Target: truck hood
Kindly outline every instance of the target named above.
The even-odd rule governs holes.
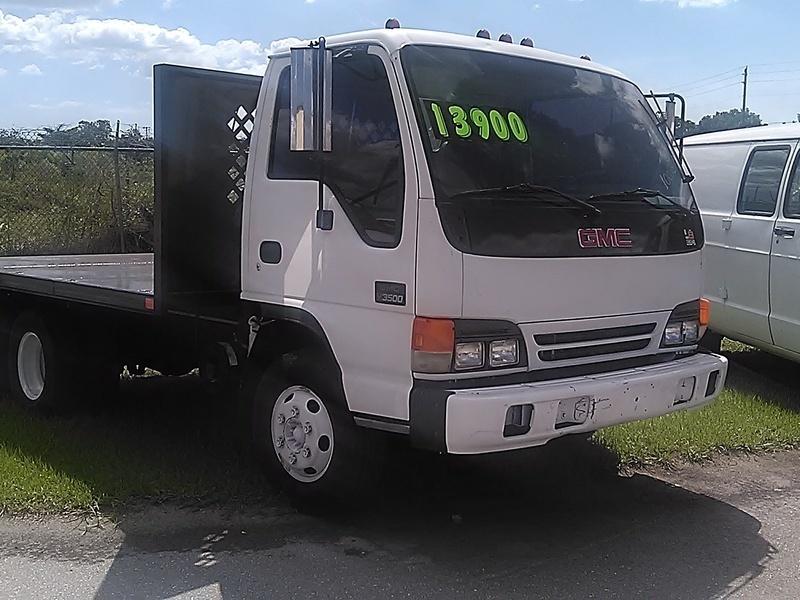
[[[501,258],[470,255],[463,255],[463,318],[498,318],[520,323],[572,320],[627,315],[650,312],[671,311],[676,305],[699,297],[702,284],[699,252],[672,255],[542,259]]]

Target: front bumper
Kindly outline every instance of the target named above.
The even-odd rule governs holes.
[[[698,354],[655,365],[557,380],[493,387],[458,389],[419,387],[412,392],[410,429],[412,441],[416,446],[457,454],[475,454],[517,449],[544,444],[554,438],[573,433],[589,432],[612,425],[655,417],[684,409],[697,408],[713,401],[723,388],[727,372],[727,358],[712,354]],[[520,435],[503,435],[509,406],[533,405],[530,430]],[[559,407],[579,398],[585,399],[585,422],[557,426]],[[694,378],[694,389],[686,392],[685,382]],[[681,402],[676,404],[676,397],[683,382]]]

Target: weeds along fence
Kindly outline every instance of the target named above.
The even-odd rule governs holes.
[[[154,236],[154,160],[152,148],[38,146],[0,145],[0,256],[63,254],[91,254],[129,252],[152,252]]]

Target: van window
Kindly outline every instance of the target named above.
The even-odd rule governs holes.
[[[746,168],[737,204],[737,213],[742,214],[769,216],[774,214],[781,180],[790,151],[789,147],[757,148],[751,155]]]
[[[800,154],[795,161],[788,188],[787,189],[783,212],[786,218],[800,219]]]
[[[377,247],[396,247],[401,239],[404,186],[402,151],[397,115],[387,74],[380,57],[368,54],[362,47],[335,56],[332,66],[332,152],[322,154],[325,184],[331,189],[361,238],[369,245]],[[277,95],[271,156],[267,175],[272,179],[292,179],[317,180],[319,176],[318,158],[307,152],[293,152],[289,150],[290,128],[290,70],[287,66],[280,74]]]

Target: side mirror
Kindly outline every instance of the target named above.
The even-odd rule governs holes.
[[[325,39],[321,38],[316,42],[312,42],[309,46],[291,49],[291,96],[290,100],[291,118],[291,128],[290,151],[320,151],[327,152],[331,150],[331,125],[332,115],[331,92],[332,52],[326,48]]]
[[[664,117],[665,119],[665,126],[671,137],[675,137],[676,113],[676,103],[674,98],[669,98],[665,103]]]

